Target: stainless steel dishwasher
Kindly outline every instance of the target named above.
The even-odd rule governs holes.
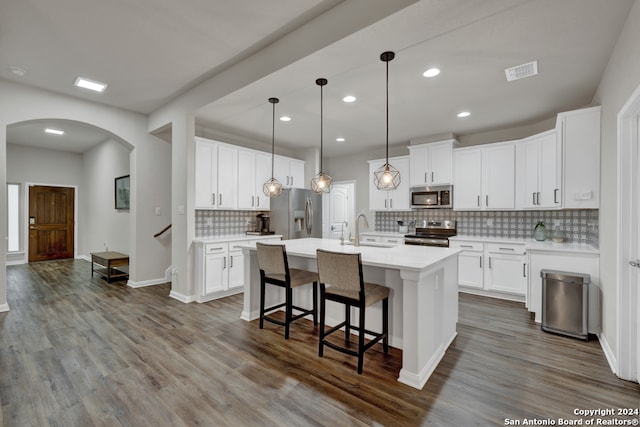
[[[541,270],[542,284],[542,330],[565,335],[581,339],[588,340],[588,286],[590,282],[590,276],[586,274],[549,270]]]

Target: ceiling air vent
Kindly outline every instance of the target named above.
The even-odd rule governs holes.
[[[505,69],[505,72],[508,83],[509,82],[516,80],[533,76],[538,74],[538,70],[537,61],[531,62]]]

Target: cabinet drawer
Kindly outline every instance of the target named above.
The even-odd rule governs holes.
[[[392,244],[403,245],[404,243],[404,237],[381,237],[381,242],[384,243],[388,243]]]
[[[381,240],[380,236],[370,235],[365,234],[361,234],[360,237],[360,241],[365,242],[381,242]]]
[[[227,248],[227,244],[225,243],[223,244],[206,244],[205,247],[205,255],[214,254],[218,254],[226,252]]]
[[[525,253],[525,245],[521,244],[499,243],[487,243],[487,251],[491,253],[517,254],[521,255]]]
[[[468,251],[475,251],[482,252],[484,248],[484,244],[482,242],[464,241],[450,241],[450,247],[456,249],[460,249]]]

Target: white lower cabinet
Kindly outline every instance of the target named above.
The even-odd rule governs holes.
[[[487,268],[485,271],[485,288],[490,291],[494,291],[512,294],[516,295],[525,296],[527,288],[526,269],[525,244],[502,244],[488,243],[484,245],[487,258]]]
[[[459,285],[479,289],[484,289],[484,264],[483,243],[473,242],[451,242],[450,246],[453,248],[459,248],[464,250],[458,256],[458,264],[459,268],[458,277]]]
[[[525,243],[496,243],[474,240],[465,241],[457,239],[450,241],[450,247],[464,250],[458,256],[458,281],[462,291],[501,298],[524,301],[527,293]]]
[[[241,249],[233,249],[233,242],[229,244],[229,250],[227,258],[229,263],[228,268],[228,289],[232,289],[241,288],[244,286],[244,257],[243,253]]]
[[[244,256],[242,250],[237,248],[237,245],[266,240],[276,240],[280,237],[270,236],[271,237],[249,240],[226,241],[212,243],[196,242],[195,276],[197,289],[197,302],[204,302],[242,292],[244,288]]]

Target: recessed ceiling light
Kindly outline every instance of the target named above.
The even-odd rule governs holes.
[[[462,118],[464,118],[470,116],[471,113],[467,111],[463,111],[459,113],[458,112],[457,117]]]
[[[12,66],[8,68],[13,74],[17,76],[22,77],[25,75],[26,75],[26,70],[18,67]]]
[[[357,97],[350,95],[343,97],[343,101],[346,103],[351,103],[355,101]]]
[[[102,93],[107,88],[107,84],[92,80],[81,77],[78,77],[74,84],[75,86],[91,90]]]
[[[284,122],[288,122],[291,121],[291,117],[287,116],[282,116],[281,115],[280,120]]]
[[[338,137],[337,139],[336,137],[336,141],[340,143],[344,142],[345,140],[346,139],[342,137]]]
[[[427,70],[423,73],[424,78],[425,77],[434,77],[440,74],[440,70],[437,68],[431,68]]]
[[[63,135],[65,132],[61,130],[50,128],[46,128],[45,131],[46,133],[58,135]]]

